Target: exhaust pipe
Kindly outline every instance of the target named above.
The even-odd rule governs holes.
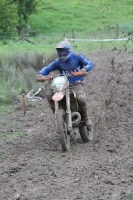
[[[81,120],[81,116],[79,112],[73,112],[72,115],[72,126],[74,127],[80,124]]]

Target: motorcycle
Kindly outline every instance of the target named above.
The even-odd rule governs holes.
[[[82,140],[84,141],[82,142],[87,142],[93,139],[93,130],[89,131],[88,130],[83,119],[82,118],[79,107],[75,92],[70,89],[69,84],[68,77],[65,75],[61,75],[63,76],[59,76],[52,78],[51,86],[53,90],[52,102],[53,101],[54,101],[55,113],[54,111],[55,117],[55,119],[56,131],[59,136],[60,139],[60,143],[63,151],[67,151],[70,150],[70,138],[79,132]]]
[[[83,142],[87,142],[93,140],[93,127],[91,131],[88,130],[83,119],[82,118],[80,111],[80,107],[79,107],[75,92],[70,89],[68,78],[71,75],[56,75],[48,78],[47,80],[51,79],[51,86],[53,91],[53,95],[51,99],[51,102],[54,106],[55,124],[56,128],[56,132],[59,136],[61,147],[63,152],[64,151],[65,152],[70,150],[70,141],[72,137],[73,139],[78,132]],[[44,81],[45,80],[41,81],[44,82]]]

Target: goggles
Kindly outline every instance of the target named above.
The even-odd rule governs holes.
[[[63,49],[57,49],[58,56],[60,57],[64,57],[68,55],[69,54],[69,50],[65,49],[67,50]]]

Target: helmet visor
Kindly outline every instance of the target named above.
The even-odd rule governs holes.
[[[69,53],[69,50],[67,49],[63,49],[59,48],[58,50],[57,48],[57,53],[60,58],[62,57],[66,57]]]

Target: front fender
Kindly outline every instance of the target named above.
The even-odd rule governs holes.
[[[57,92],[52,96],[52,100],[56,101],[60,101],[62,98],[63,100],[64,94],[63,92]]]

